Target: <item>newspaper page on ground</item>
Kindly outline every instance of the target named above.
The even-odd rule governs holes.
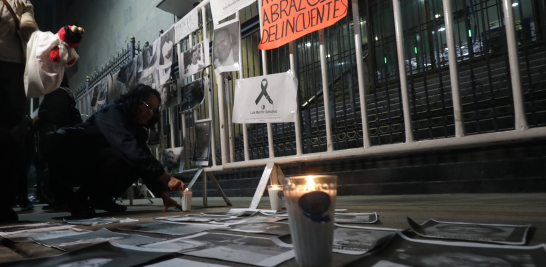
[[[164,241],[166,239],[148,237],[148,236],[118,233],[110,231],[105,228],[99,230],[78,235],[65,236],[51,239],[41,240],[35,240],[35,242],[45,246],[57,248],[63,250],[73,250],[93,244],[113,240],[115,240],[118,244],[134,246]]]
[[[214,264],[199,262],[183,259],[177,258],[176,258],[164,261],[155,264],[149,265],[144,266],[147,267],[167,267],[178,266],[205,267],[228,267],[228,265],[222,265]]]
[[[13,234],[23,232],[36,231],[40,231],[44,229],[44,228],[61,227],[66,226],[65,224],[59,223],[55,223],[47,222],[45,223],[26,224],[18,225],[6,226],[0,227],[0,236],[2,236],[6,234]]]
[[[338,223],[343,223],[362,224],[371,224],[377,222],[378,218],[377,214],[375,212],[373,213],[336,213],[335,216],[335,222]]]
[[[233,224],[229,225],[229,228],[220,229],[218,230],[227,231],[240,232],[249,233],[262,234],[277,235],[281,236],[290,234],[290,231],[288,223],[268,222],[251,222],[249,223],[245,223]]]
[[[50,257],[43,257],[20,261],[16,262],[0,263],[0,266],[21,267],[35,266],[46,267],[68,267],[97,266],[106,267],[129,266],[141,265],[153,260],[169,254],[173,252],[172,250],[163,250],[143,249],[136,247],[126,247],[121,245],[117,245],[109,242],[104,242],[80,249]]]
[[[366,253],[374,244],[379,239],[395,233],[400,229],[363,227],[353,226],[347,226],[335,224],[334,231],[333,252],[351,255],[361,255]],[[283,240],[276,237],[271,239],[276,243],[284,247],[292,247],[292,244],[287,243],[290,239],[283,238]]]
[[[96,218],[80,220],[69,220],[63,219],[66,223],[76,225],[85,225],[89,226],[100,225],[115,223],[119,223],[134,222],[139,220],[137,219],[133,219],[127,218],[123,219],[123,218],[119,219],[111,217],[106,217],[104,218]]]
[[[82,229],[76,229],[74,225],[67,225],[69,226],[47,228],[30,231],[19,232],[12,234],[1,235],[2,237],[10,240],[14,242],[31,242],[34,240],[43,240],[61,237],[66,236],[77,235],[85,233],[90,231]]]
[[[418,224],[408,217],[407,220],[412,230],[421,236],[425,237],[436,238],[453,239],[467,241],[475,241],[514,245],[524,245],[526,242],[526,238],[530,225],[514,225],[492,224],[483,224],[452,222],[442,222],[431,219],[420,225]]]
[[[268,238],[255,237],[236,235],[212,233],[202,233],[190,236],[144,246],[145,248],[168,249],[179,249],[179,253],[198,257],[211,258],[259,266],[275,266],[294,257],[294,253],[291,248],[281,247]]]
[[[118,228],[119,230],[134,231],[141,232],[162,234],[173,235],[178,235],[178,236],[191,234],[198,233],[203,231],[212,230],[216,230],[219,228],[225,227],[227,226],[219,225],[203,224],[181,223],[165,221],[159,221],[153,222],[140,224],[136,225],[129,225]]]
[[[237,218],[236,216],[222,215],[197,214],[187,214],[189,215],[185,215],[166,217],[162,217],[154,218],[158,220],[163,220],[177,222],[201,222],[220,221]]]
[[[274,222],[286,220],[288,219],[288,216],[286,216],[282,214],[271,213],[267,213],[263,211],[258,211],[253,213],[249,216],[240,215],[239,217],[231,219],[228,219],[220,221],[212,221],[211,223],[230,225],[244,223],[268,222]]]
[[[370,253],[363,257],[347,265],[351,267],[369,266],[378,267],[405,267],[409,266],[432,267],[442,266],[443,267],[459,266],[494,267],[533,267],[546,266],[546,245],[528,246],[517,246],[462,242],[450,242],[434,240],[425,240],[411,239],[399,232],[397,232],[376,248],[371,248]]]

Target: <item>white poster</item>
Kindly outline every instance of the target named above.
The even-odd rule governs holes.
[[[232,20],[232,21],[224,23],[216,27],[214,31],[213,42],[213,63],[216,74],[232,71],[238,71],[240,67],[239,60],[240,32],[240,25],[239,20]]]
[[[296,99],[298,82],[296,77],[291,72],[283,73],[256,77],[247,79],[237,80],[234,101],[232,123],[272,123],[295,122],[297,111],[297,103]]]
[[[255,2],[257,0],[211,0],[210,3],[213,21],[216,26],[219,22],[219,21],[232,15],[239,10]]]
[[[181,54],[179,62],[180,68],[182,74],[182,78],[186,78],[203,70],[206,66],[210,65],[209,50],[209,42],[206,38],[205,40],[197,44],[193,47],[186,51]]]
[[[197,9],[194,8],[186,15],[175,24],[174,23],[175,33],[175,40],[174,38],[175,43],[177,43],[181,41],[184,37],[197,30],[199,26],[198,25],[199,21],[198,20],[198,16]]]

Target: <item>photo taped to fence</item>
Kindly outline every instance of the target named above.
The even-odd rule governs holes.
[[[213,48],[213,61],[215,72],[218,73],[232,71],[238,71],[240,67],[239,64],[239,60],[240,32],[240,25],[239,20],[232,20],[218,25],[214,31]]]
[[[183,56],[178,58],[183,58],[183,73],[182,77],[184,78],[191,77],[191,75],[195,74],[202,70],[210,64],[209,53],[208,54],[209,48],[209,43],[207,39],[197,44],[193,47],[183,53]]]
[[[173,57],[174,38],[175,32],[175,27],[171,25],[171,28],[164,33],[160,38],[160,45],[159,50],[160,54],[159,61],[159,66],[162,68],[170,67],[172,63]]]

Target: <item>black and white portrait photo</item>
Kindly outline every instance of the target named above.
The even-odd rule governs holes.
[[[161,160],[166,172],[170,174],[175,174],[180,173],[183,171],[185,162],[185,157],[184,148],[182,147],[178,147],[176,148],[164,149],[162,153]]]
[[[239,70],[239,58],[240,34],[240,24],[238,19],[218,25],[214,31],[213,50],[213,61],[215,72],[218,73]]]
[[[190,110],[195,108],[203,102],[205,97],[205,93],[208,88],[208,78],[203,78],[194,81],[191,83],[183,87],[182,90],[183,92],[181,96],[180,107],[182,111]]]
[[[397,232],[393,237],[388,240],[386,244],[377,250],[373,248],[374,252],[345,266],[355,266],[393,267],[406,266],[435,267],[439,266],[446,267],[459,267],[463,266],[478,267],[533,267],[546,266],[546,247],[544,244],[535,246],[526,246],[528,247],[459,242],[431,241],[427,240],[411,239],[399,232]]]
[[[209,119],[208,121],[196,122],[195,125],[195,139],[196,137],[195,144],[194,155],[193,160],[197,166],[208,166],[209,164],[210,153],[211,129],[211,122]]]
[[[182,77],[185,78],[197,73],[203,69],[210,64],[209,61],[208,45],[209,43],[207,39],[197,44],[193,47],[187,51],[183,52],[183,73]]]
[[[108,104],[114,103],[117,100],[122,96],[120,95],[126,94],[126,87],[125,83],[120,81],[120,71],[119,71],[112,75],[112,78],[111,83],[108,90]]]
[[[397,229],[375,228],[347,226],[343,226],[335,225],[334,232],[333,251],[344,254],[359,255],[366,253],[378,239],[394,233]]]
[[[162,67],[170,67],[172,63],[173,57],[174,38],[175,32],[175,27],[171,27],[171,28],[162,35],[161,34],[160,41],[160,45],[159,50],[160,54],[159,61],[159,66]]]
[[[179,97],[180,96],[176,80],[175,82],[170,82],[163,85],[162,84],[161,91],[162,105],[162,109],[168,108],[178,104],[180,102]]]
[[[109,77],[106,77],[99,81],[95,87],[96,88],[94,89],[98,91],[97,104],[102,105],[106,104],[108,91],[108,81]]]
[[[141,53],[136,56],[136,80],[137,84],[138,82],[142,76],[143,68],[143,54]]]
[[[127,77],[126,86],[127,90],[131,90],[136,84],[137,81],[136,78],[137,58],[135,56],[135,58],[125,65],[126,79]]]
[[[151,45],[144,47],[141,54],[142,54],[142,69],[143,71],[146,70],[151,67],[155,66],[156,59],[156,55],[154,53],[154,47],[153,42]]]
[[[92,95],[91,100],[90,106],[93,107],[95,107],[97,103],[98,97],[98,95],[99,91],[98,91],[96,86],[90,89],[90,91],[93,91],[90,94]]]
[[[149,75],[140,78],[139,81],[140,84],[148,85],[148,86],[152,87],[153,83],[153,74],[149,74]]]
[[[531,225],[511,225],[489,224],[453,223],[455,222],[442,222],[434,220],[429,220],[421,225],[416,223],[408,217],[408,223],[414,232],[422,236],[436,238],[455,239],[469,241],[473,241],[490,242],[504,244],[521,245],[525,244],[527,233]]]
[[[247,236],[212,233],[202,233],[182,239],[187,242],[197,244],[202,243],[203,245],[182,253],[188,255],[211,258],[260,266],[275,266],[294,257],[294,251],[290,248],[282,247],[276,244],[268,238],[254,237]]]

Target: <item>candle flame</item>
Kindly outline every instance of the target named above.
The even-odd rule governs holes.
[[[307,179],[307,184],[306,189],[309,191],[315,190],[315,183],[313,178],[315,177],[313,176],[308,176]]]
[[[279,185],[272,185],[272,189],[279,189]]]
[[[188,192],[189,192],[189,188],[187,188],[183,191]]]

